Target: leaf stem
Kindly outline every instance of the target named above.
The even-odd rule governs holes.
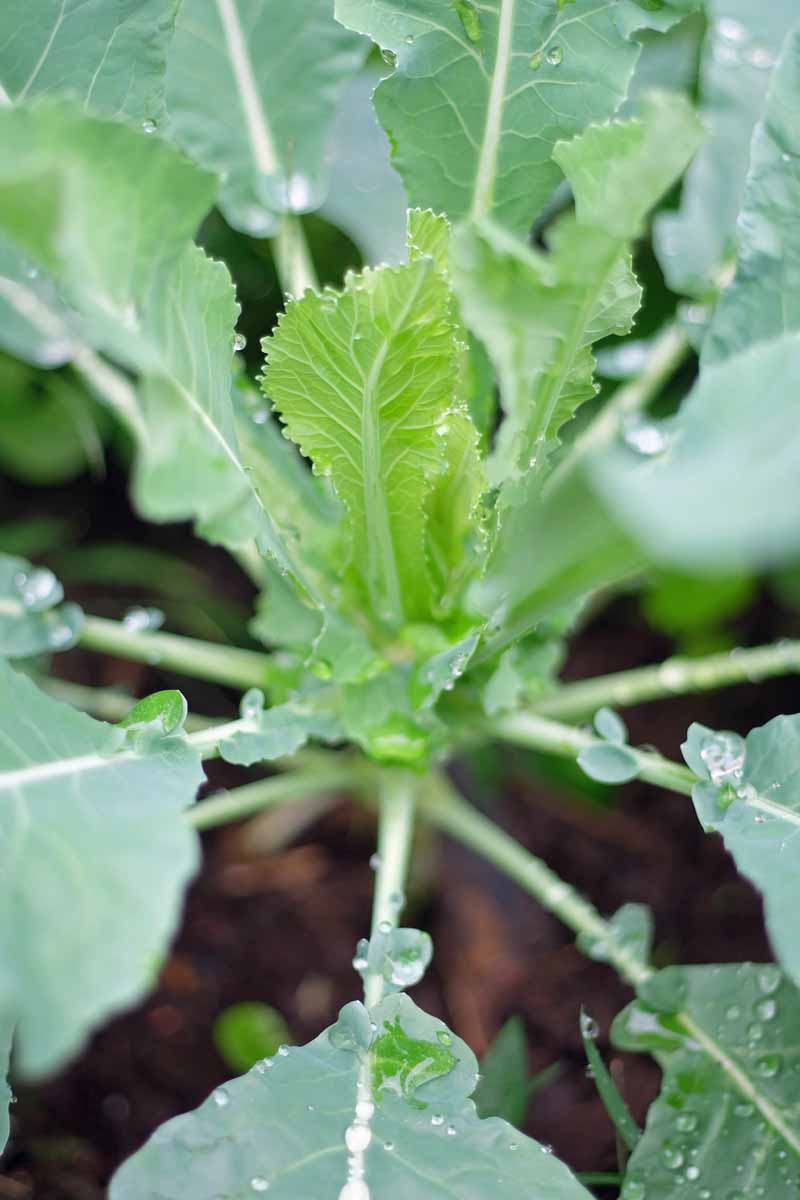
[[[722,686],[746,682],[757,682],[770,677],[800,672],[800,641],[783,641],[776,644],[715,654],[699,658],[670,658],[658,665],[617,672],[563,685],[533,705],[537,714],[569,721],[590,717],[601,706],[621,707],[669,696],[716,689]]]
[[[591,746],[604,744],[602,740],[583,730],[542,717],[536,713],[523,711],[502,717],[494,722],[492,727],[496,736],[503,740],[570,759],[576,759],[581,752]],[[694,774],[686,767],[656,753],[627,747],[636,758],[640,777],[650,782],[687,796],[691,795],[692,789],[697,780]]]
[[[80,634],[79,644],[86,648],[153,665],[193,677],[204,679],[242,690],[252,687],[267,687],[268,681],[267,656],[258,652],[161,632],[130,631],[122,622],[87,615]]]
[[[187,811],[187,819],[197,830],[204,830],[252,815],[265,809],[278,806],[303,796],[346,788],[359,787],[365,777],[349,766],[332,764],[324,770],[294,771],[255,782],[205,799]]]
[[[276,269],[284,294],[291,298],[300,298],[306,290],[319,291],[319,283],[300,215],[286,212],[281,219],[278,231],[272,240],[273,254]]]
[[[575,441],[567,454],[546,483],[547,491],[551,490],[584,459],[588,452],[601,446],[615,436],[626,419],[647,408],[691,352],[692,346],[682,327],[676,322],[671,322],[664,327],[656,339],[644,368],[636,378],[617,389],[595,418]]]
[[[379,812],[377,855],[378,862],[373,899],[371,934],[373,939],[384,922],[395,925],[399,912],[396,897],[404,893],[414,825],[414,814],[418,780],[408,772],[397,770],[385,770],[379,775],[378,790]],[[383,977],[373,972],[368,974],[365,984],[365,1002],[368,1008],[380,1002],[383,994]]]
[[[541,860],[526,850],[515,840],[463,799],[443,775],[439,774],[431,777],[421,799],[424,815],[441,829],[453,836],[506,873],[577,934],[582,934],[601,945],[605,959],[636,989],[652,975],[652,969],[621,943],[612,925],[601,916],[591,903],[557,875]]]

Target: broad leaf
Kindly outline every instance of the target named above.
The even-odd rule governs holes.
[[[111,1185],[110,1200],[182,1200],[187,1194],[198,1200],[266,1193],[278,1200],[312,1196],[319,1200],[400,1200],[423,1194],[433,1200],[458,1195],[459,1200],[484,1200],[489,1193],[510,1200],[590,1200],[587,1192],[558,1160],[500,1119],[479,1120],[469,1096],[476,1084],[478,1066],[469,1048],[439,1021],[422,1012],[406,997],[398,994],[369,1011],[357,1004],[347,1005],[337,1023],[305,1047],[283,1047],[275,1058],[262,1061],[249,1073],[216,1090],[198,1110],[169,1122],[118,1172]]]
[[[693,800],[698,817],[706,831],[720,833],[740,872],[764,894],[766,922],[775,952],[793,979],[800,984],[800,941],[795,914],[800,898],[800,877],[797,854],[800,819],[800,716],[780,716],[753,730],[743,740],[734,735],[718,734],[698,724],[691,725],[683,751],[686,760],[703,781],[693,789]]]
[[[656,243],[662,268],[673,290],[701,294],[717,291],[720,284],[720,270],[732,256],[735,246],[736,220],[743,194],[753,128],[760,115],[770,75],[784,37],[797,20],[796,0],[770,0],[769,4],[753,4],[751,0],[705,0],[710,23],[703,56],[700,89],[701,104],[711,136],[686,176],[680,212],[661,215],[656,224]]]
[[[70,95],[93,111],[142,123],[150,132],[162,118],[167,49],[173,32],[179,0],[38,0],[5,0],[0,11],[0,95],[19,102],[41,95]]]
[[[341,573],[380,624],[391,628],[429,617],[433,604],[431,581],[419,554],[426,541],[426,504],[433,478],[442,468],[440,427],[453,403],[457,347],[450,318],[451,294],[430,259],[421,259],[407,267],[374,269],[348,278],[344,291],[309,295],[289,305],[274,336],[263,343],[268,359],[263,385],[291,436],[319,473],[329,476],[344,509],[350,544],[349,566]]]
[[[763,120],[757,125],[752,144],[750,167],[739,224],[739,249],[736,276],[722,296],[703,347],[703,364],[718,362],[759,341],[800,330],[800,289],[796,283],[800,266],[800,230],[796,216],[800,205],[800,31],[789,36],[773,76]]]
[[[375,98],[377,113],[392,142],[394,163],[404,179],[411,203],[445,212],[452,218],[490,216],[514,233],[524,234],[562,176],[550,156],[556,142],[612,115],[624,98],[641,48],[630,35],[645,24],[666,29],[696,4],[659,5],[660,12],[645,11],[655,6],[624,0],[599,6],[591,0],[577,0],[569,5],[543,4],[536,0],[502,0],[495,6],[484,6],[465,0],[447,5],[438,0],[336,0],[336,16],[347,26],[369,35],[384,49],[384,57],[397,68],[392,76],[378,86]]]
[[[320,209],[320,214],[347,234],[360,250],[365,265],[400,264],[406,260],[406,199],[403,184],[389,162],[390,146],[385,133],[378,122],[370,99],[381,74],[369,66],[344,87],[329,137],[325,154],[329,179],[329,192]]]
[[[120,375],[108,380],[102,364],[91,367],[90,377],[102,399],[113,406],[134,432],[140,451],[134,479],[134,495],[143,514],[155,520],[197,519],[206,537],[239,546],[256,538],[288,569],[282,545],[255,492],[239,455],[230,395],[233,330],[238,311],[230,278],[224,265],[210,261],[190,240],[195,228],[213,200],[214,180],[160,141],[118,125],[84,117],[64,106],[44,106],[31,110],[0,110],[0,135],[7,153],[0,171],[0,229],[48,273],[79,318],[82,339],[141,375],[138,397]]]
[[[737,1200],[751,1197],[776,1198],[795,1194],[800,1178],[800,1118],[798,1114],[796,1048],[800,1031],[800,996],[774,965],[745,964],[667,969],[650,982],[663,993],[672,993],[677,1011],[670,1011],[671,1005],[637,1000],[618,1017],[611,1033],[619,1048],[651,1052],[665,1071],[661,1094],[649,1110],[645,1132],[629,1161],[621,1200]]]
[[[667,453],[649,459],[620,444],[601,453],[589,467],[595,489],[623,527],[636,538],[651,559],[700,572],[721,572],[773,564],[793,558],[800,549],[800,488],[797,465],[800,454],[800,440],[795,399],[800,381],[800,338],[797,334],[766,342],[706,370],[676,418]]]
[[[33,567],[24,559],[0,554],[0,657],[27,657],[50,651],[67,649],[77,641],[83,620],[82,611],[74,604],[62,604],[64,588],[49,568]]]
[[[126,730],[106,725],[45,696],[28,680],[0,662],[0,710],[4,714],[0,742],[0,828],[1,832],[0,1009],[16,1023],[16,1062],[23,1073],[37,1076],[54,1068],[77,1050],[95,1024],[138,998],[152,982],[178,920],[184,890],[198,863],[198,840],[183,816],[204,777],[197,752],[189,746],[180,728],[168,734],[157,718]]]
[[[282,212],[314,210],[322,203],[327,187],[324,166],[325,139],[344,82],[360,68],[368,45],[335,23],[328,0],[183,0],[169,57],[167,88],[170,136],[196,160],[223,177],[220,206],[232,226],[258,237],[273,233]]]

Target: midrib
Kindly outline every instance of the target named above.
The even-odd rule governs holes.
[[[367,548],[367,580],[371,603],[379,618],[398,625],[403,619],[403,601],[386,494],[381,476],[381,445],[380,412],[376,394],[381,372],[392,340],[403,325],[419,293],[423,274],[418,272],[416,281],[398,317],[383,340],[369,370],[362,395],[360,439]]]
[[[216,0],[217,7],[228,47],[229,56],[241,102],[254,161],[258,171],[266,175],[275,175],[279,173],[280,166],[272,136],[253,73],[252,65],[239,18],[236,0]]]
[[[501,0],[496,53],[490,88],[483,138],[476,173],[471,212],[472,219],[479,219],[488,213],[492,203],[502,122],[502,117],[511,58],[515,0]]]

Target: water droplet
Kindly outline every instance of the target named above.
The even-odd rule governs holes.
[[[700,1174],[699,1168],[691,1164],[686,1171],[686,1179],[693,1182],[699,1178]]]
[[[234,339],[233,348],[235,352],[240,352],[244,350],[247,344],[247,340],[244,334],[236,331],[234,335]]]
[[[773,998],[767,997],[759,1002],[756,1006],[756,1012],[760,1019],[764,1021],[770,1021],[776,1016],[777,1010],[777,1004]]]
[[[378,871],[382,864],[382,857],[377,853],[373,853],[369,860],[369,864],[370,868],[374,871]]]
[[[747,1036],[751,1042],[759,1042],[763,1037],[763,1027],[757,1022],[752,1022],[747,1029]]]
[[[737,1005],[730,1005],[726,1011],[725,1015],[728,1020],[736,1020],[740,1018],[741,1014],[741,1008]]]
[[[702,1188],[699,1194],[699,1200],[712,1200],[712,1194],[710,1190],[706,1188]]]
[[[390,907],[397,910],[402,908],[405,903],[405,895],[401,892],[392,892],[388,898],[388,903]]]
[[[352,963],[353,968],[357,971],[363,971],[367,969],[369,965],[368,958],[358,955],[353,958]]]
[[[774,67],[776,60],[775,56],[767,47],[757,46],[749,50],[745,54],[745,61],[751,66],[758,70],[770,70]]]
[[[147,134],[151,134],[157,131],[157,122],[151,118],[146,118],[142,121],[141,126],[142,130]]]
[[[375,1106],[371,1101],[365,1100],[359,1100],[356,1105],[355,1109],[355,1113],[358,1120],[364,1122],[369,1122],[373,1117],[375,1110]]]
[[[739,44],[745,42],[748,37],[747,31],[743,25],[734,19],[723,17],[716,23],[714,31],[722,40],[735,44]]]
[[[257,721],[263,712],[265,700],[263,692],[257,688],[251,688],[244,695],[240,704],[240,715],[243,720]]]
[[[628,1179],[623,1189],[622,1196],[622,1200],[645,1200],[646,1192],[644,1184],[638,1180],[632,1179]]]
[[[369,1187],[363,1179],[353,1179],[347,1181],[340,1191],[338,1200],[371,1200],[371,1195]]]
[[[378,925],[378,931],[383,934],[386,935],[390,933],[392,929],[392,923],[388,920],[382,920]]]
[[[757,980],[760,991],[766,995],[772,995],[779,987],[782,980],[782,973],[780,968],[772,964],[767,964],[758,970]]]
[[[697,1128],[698,1122],[697,1116],[691,1112],[684,1112],[678,1115],[676,1122],[676,1126],[679,1131],[683,1133],[693,1132]]]
[[[288,1056],[290,1052],[288,1045],[283,1044],[278,1047],[277,1054],[282,1057]]]
[[[445,1133],[449,1136],[456,1136],[457,1132],[456,1128],[452,1125],[448,1125]]]
[[[268,1190],[269,1184],[265,1178],[261,1176],[253,1176],[250,1181],[250,1187],[255,1192],[262,1193]]]
[[[361,1154],[366,1150],[370,1143],[372,1136],[371,1130],[365,1125],[357,1123],[353,1123],[347,1129],[345,1133],[345,1141],[348,1151],[352,1154]]]
[[[711,781],[716,787],[730,781],[739,783],[744,763],[744,751],[741,739],[724,733],[718,733],[707,737],[700,749],[700,755],[708,770]]]
[[[53,572],[47,568],[37,567],[26,573],[21,571],[15,578],[14,582],[24,607],[33,612],[43,612],[57,604],[63,597],[63,589]]]
[[[135,606],[127,611],[123,618],[122,624],[130,632],[136,633],[153,632],[159,629],[164,623],[164,615],[162,611],[154,607],[146,607]]]
[[[229,1095],[225,1088],[219,1087],[213,1091],[212,1096],[214,1103],[219,1107],[224,1107],[228,1105],[230,1101]]]
[[[409,45],[413,45],[415,40],[414,35],[410,34],[404,38],[405,44]]]
[[[395,68],[397,64],[397,54],[390,49],[381,49],[381,56],[384,62],[391,67]]]
[[[453,1043],[453,1038],[447,1031],[439,1030],[436,1034],[437,1040],[444,1046],[451,1046]]]
[[[599,1026],[596,1020],[586,1014],[581,1014],[580,1022],[580,1026],[583,1036],[591,1040],[595,1040],[599,1035]]]
[[[637,419],[626,424],[623,434],[625,444],[638,453],[646,457],[651,457],[663,453],[669,443],[669,439],[663,430],[654,423]]]
[[[683,1166],[685,1160],[684,1155],[681,1149],[668,1143],[666,1143],[662,1149],[662,1159],[667,1167],[671,1170],[677,1170]]]
[[[540,69],[543,59],[541,51],[536,51],[530,56],[529,63],[530,69],[537,71]]]
[[[546,58],[547,63],[552,66],[559,66],[563,60],[563,49],[559,46],[553,46],[547,51]]]
[[[440,1114],[436,1113],[431,1116],[430,1122],[432,1126],[436,1127],[441,1126],[444,1122],[444,1116]]]
[[[546,1155],[552,1155],[554,1149],[551,1144],[542,1144],[540,1148],[542,1152]]]
[[[779,1055],[775,1054],[768,1054],[756,1061],[756,1070],[761,1077],[766,1078],[773,1078],[779,1074],[781,1067],[781,1060]]]

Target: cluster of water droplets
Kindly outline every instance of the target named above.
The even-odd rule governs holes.
[[[723,808],[728,808],[737,798],[751,803],[758,800],[758,792],[753,784],[743,782],[745,751],[743,739],[734,734],[722,732],[710,735],[705,739],[700,749],[700,756],[708,771],[712,784],[720,789],[719,802]],[[754,819],[756,823],[763,824],[767,818],[763,813],[757,813]]]
[[[43,566],[17,571],[10,582],[11,600],[17,604],[23,613],[38,617],[46,638],[48,648],[54,650],[66,649],[75,639],[82,619],[79,607],[70,604],[57,609],[63,598],[63,588],[53,572]]]
[[[748,66],[758,70],[769,71],[775,66],[776,58],[771,49],[753,40],[748,30],[738,21],[729,17],[722,17],[713,26],[711,36],[711,52],[714,62],[723,67],[733,67]]]
[[[160,629],[164,622],[165,618],[163,611],[155,607],[134,606],[128,610],[123,617],[122,624],[127,631],[133,633],[139,633],[154,632]]]

